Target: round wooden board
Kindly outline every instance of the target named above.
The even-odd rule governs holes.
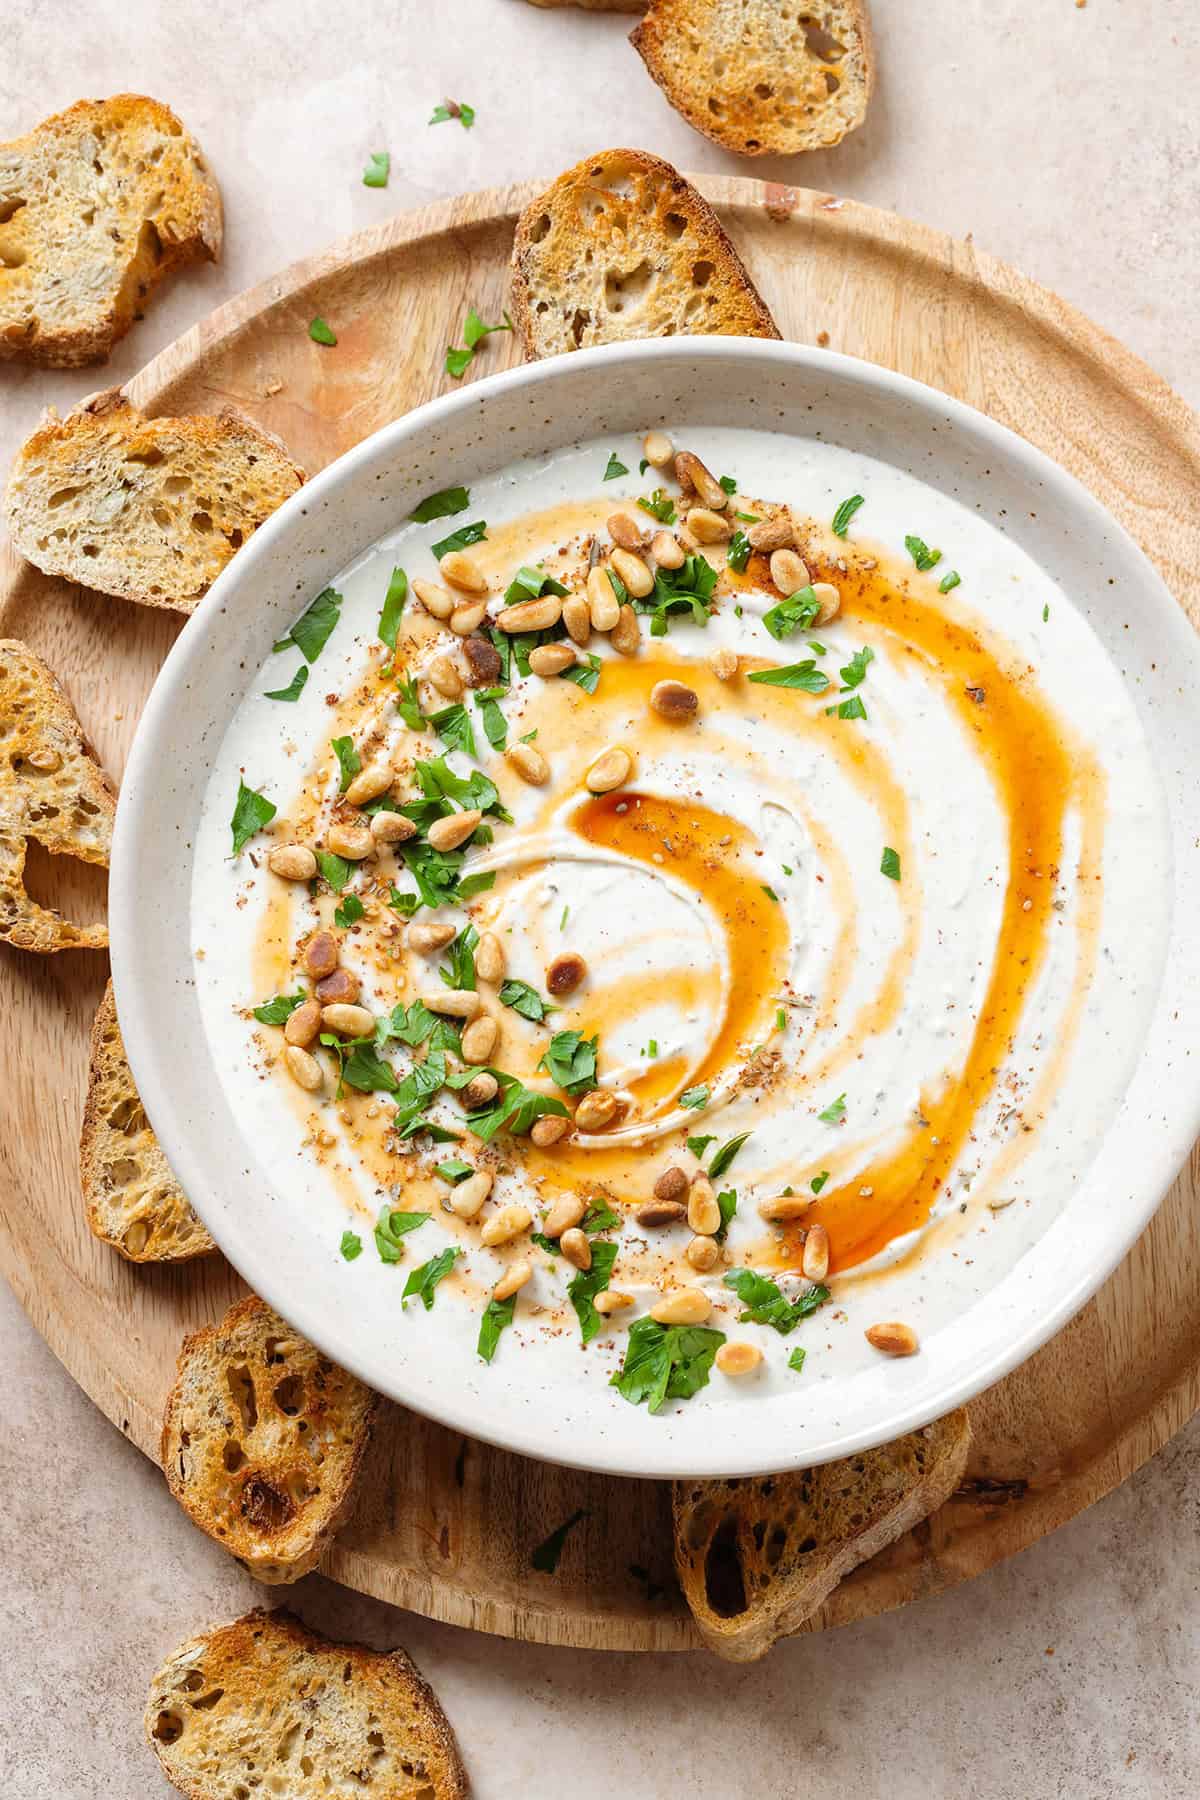
[[[859,355],[930,383],[1009,424],[1082,479],[1137,538],[1196,622],[1200,622],[1200,429],[1189,409],[1146,366],[1061,301],[966,244],[852,202],[742,179],[703,178],[697,184],[716,206],[787,337]],[[389,1406],[377,1431],[356,1514],[331,1551],[326,1572],[349,1586],[442,1620],[532,1641],[624,1650],[691,1648],[697,1641],[672,1577],[668,1485],[584,1475],[509,1456]],[[1200,1216],[1193,1159],[1136,1247],[1094,1301],[1048,1347],[971,1407],[976,1442],[966,1485],[931,1521],[843,1583],[809,1629],[871,1615],[975,1574],[1034,1541],[1113,1488],[1159,1448],[1200,1406]],[[442,357],[471,305],[492,321],[507,303],[507,264],[514,216],[533,189],[481,193],[393,219],[229,302],[154,360],[128,387],[148,412],[212,411],[232,401],[280,435],[310,472],[380,425],[448,387]],[[0,1097],[3,1269],[34,1324],[91,1398],[151,1457],[180,1338],[222,1312],[243,1286],[219,1256],[177,1268],[132,1268],[88,1235],[77,1192],[76,1155],[89,1026],[107,974],[103,957],[83,952],[37,959],[0,947],[6,1079]],[[0,584],[0,635],[26,638],[60,673],[107,768],[119,776],[144,698],[180,621],[46,579],[9,555]],[[104,902],[95,871],[30,862],[36,892],[97,917]],[[530,1549],[579,1508],[584,1512],[553,1577],[531,1570]],[[513,338],[490,336],[467,379],[518,360]],[[306,327],[319,312],[339,333],[335,351],[313,345]]]

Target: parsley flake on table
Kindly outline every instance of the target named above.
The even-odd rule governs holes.
[[[369,153],[369,160],[362,177],[363,185],[373,188],[386,188],[390,172],[390,154],[386,151]]]
[[[273,653],[279,653],[293,645],[298,648],[309,665],[316,661],[339,620],[343,596],[331,587],[326,587],[317,596],[285,636],[273,645]]]
[[[446,372],[456,379],[460,379],[473,359],[479,344],[490,334],[515,330],[507,312],[503,313],[501,322],[487,325],[473,307],[468,313],[463,327],[464,349],[453,346],[447,349],[445,365]]]
[[[899,882],[901,878],[901,863],[899,854],[895,849],[889,846],[885,846],[882,852],[881,863],[881,874],[894,881]]]
[[[476,116],[476,110],[467,103],[448,98],[436,104],[427,125],[456,120],[466,129],[472,129]]]
[[[907,548],[918,571],[926,572],[933,568],[941,559],[942,553],[940,549],[931,549],[919,536],[906,535],[904,541]]]
[[[864,502],[865,496],[857,494],[842,501],[836,509],[832,523],[833,534],[844,539],[847,534],[847,528],[854,515]]]
[[[611,1383],[631,1405],[646,1402],[650,1413],[658,1413],[668,1399],[688,1399],[707,1385],[716,1352],[726,1340],[722,1331],[700,1326],[664,1326],[645,1316],[630,1326],[623,1365],[611,1378]]]
[[[318,315],[311,320],[308,329],[308,334],[311,340],[320,345],[328,347],[336,346],[338,340],[334,332],[325,320]]]
[[[243,780],[239,780],[239,789],[231,821],[232,855],[239,855],[251,838],[275,818],[277,807],[261,793],[248,787]]]
[[[266,692],[264,697],[279,702],[297,702],[306,685],[309,675],[308,663],[301,663],[286,688]]]
[[[782,1335],[787,1335],[829,1298],[829,1290],[818,1283],[804,1290],[795,1300],[789,1301],[774,1280],[748,1268],[732,1270],[723,1277],[723,1284],[732,1290],[742,1302],[745,1310],[737,1316],[740,1323],[748,1322],[769,1326]]]
[[[455,1262],[465,1253],[457,1247],[449,1247],[412,1272],[407,1279],[401,1298],[402,1307],[406,1306],[409,1298],[418,1297],[427,1311],[432,1310],[437,1285],[449,1274]]]
[[[579,1508],[564,1523],[551,1532],[545,1540],[535,1548],[531,1555],[531,1566],[539,1572],[551,1574],[556,1572],[567,1537],[577,1524],[589,1515],[587,1509]]]

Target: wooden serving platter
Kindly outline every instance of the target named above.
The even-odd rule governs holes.
[[[786,336],[861,356],[923,380],[992,414],[1075,472],[1138,539],[1189,613],[1200,624],[1200,424],[1157,375],[1063,302],[966,244],[849,201],[743,179],[703,177],[698,184],[720,212]],[[376,1436],[356,1515],[330,1552],[326,1571],[349,1586],[442,1620],[532,1641],[611,1649],[678,1649],[697,1643],[672,1577],[668,1485],[585,1475],[506,1455],[389,1406]],[[1200,1209],[1194,1158],[1139,1243],[1094,1301],[1043,1351],[971,1407],[976,1442],[965,1486],[930,1522],[841,1585],[811,1629],[871,1615],[980,1572],[1043,1535],[1113,1488],[1151,1455],[1200,1407]],[[233,401],[280,435],[311,472],[377,427],[451,385],[442,361],[470,306],[495,321],[507,302],[507,264],[514,216],[532,189],[482,193],[391,219],[223,306],[148,365],[128,388],[148,412],[210,411]],[[132,1268],[88,1235],[78,1195],[76,1155],[89,1026],[108,971],[97,953],[24,958],[0,946],[5,1081],[0,1089],[0,1264],[35,1325],[94,1402],[151,1457],[178,1345],[183,1334],[217,1317],[243,1286],[220,1256],[175,1268]],[[180,620],[46,579],[9,555],[0,575],[0,635],[27,638],[60,673],[109,771],[119,777],[141,706]],[[31,882],[42,897],[99,917],[104,895],[95,871],[31,860]],[[532,1547],[581,1510],[554,1576],[532,1570]],[[490,336],[467,380],[518,359],[512,337]],[[336,350],[312,344],[306,326],[319,312],[338,333]]]

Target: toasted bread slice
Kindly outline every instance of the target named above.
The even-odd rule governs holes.
[[[145,418],[115,388],[93,397],[61,420],[50,414],[18,452],[3,501],[7,523],[17,550],[45,573],[144,604],[190,612],[243,542],[305,479],[279,440],[236,411],[176,418]]]
[[[722,0],[653,0],[630,39],[672,106],[700,133],[741,155],[790,154],[833,146],[864,121],[873,84],[874,52],[866,0],[816,0],[808,7],[781,8],[776,0],[745,0],[733,7]]]
[[[711,207],[677,171],[659,158],[637,150],[615,149],[598,153],[563,174],[519,216],[513,251],[512,311],[530,360],[590,345],[682,333],[779,338],[779,331]]]
[[[0,939],[20,948],[45,954],[71,948],[104,948],[108,940],[105,925],[78,926],[34,901],[25,890],[24,875],[27,841],[33,839],[53,855],[67,855],[108,867],[115,807],[114,787],[100,767],[66,695],[54,674],[35,652],[20,640],[0,640]]]
[[[531,0],[532,4],[544,9],[561,9],[569,6],[585,10],[632,13],[643,12],[649,0]]]
[[[920,1523],[947,1500],[961,1480],[971,1440],[967,1414],[961,1410],[890,1444],[809,1470],[743,1480],[675,1482],[673,1503],[676,1570],[688,1605],[706,1646],[732,1662],[762,1658],[778,1638],[796,1630],[849,1572]]]
[[[134,1263],[181,1261],[212,1251],[215,1246],[174,1176],[143,1109],[126,1058],[110,980],[92,1026],[88,1088],[80,1141],[80,1175],[88,1223],[92,1233]]]
[[[144,96],[124,93],[103,101],[82,101],[42,122],[25,136],[0,145],[0,359],[17,358],[43,366],[76,367],[103,360],[139,315],[151,293],[173,268],[200,258],[218,259],[223,238],[219,189],[194,141],[170,109]]]
[[[309,1630],[288,1611],[255,1611],[183,1643],[152,1678],[145,1718],[146,1734],[168,1778],[189,1800],[247,1800],[247,1796],[279,1795],[284,1800],[323,1800],[369,1792],[373,1800],[466,1800],[469,1786],[453,1731],[433,1692],[402,1649],[385,1653],[331,1641]]]
[[[184,1340],[162,1427],[161,1459],[170,1490],[196,1525],[228,1550],[265,1583],[293,1582],[315,1566],[348,1511],[354,1482],[367,1442],[376,1397],[370,1389],[323,1356],[254,1295],[234,1305],[221,1322]]]

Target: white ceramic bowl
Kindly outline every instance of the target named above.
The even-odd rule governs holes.
[[[1200,651],[1189,623],[1136,545],[1081,486],[1014,434],[935,391],[866,363],[789,344],[709,338],[650,342],[586,352],[499,375],[443,397],[380,431],[317,476],[260,529],[215,584],[172,649],[145,708],[120,796],[110,890],[112,961],[119,1014],[137,1086],[173,1168],[216,1241],[247,1281],[309,1338],[380,1391],[467,1433],[549,1460],[637,1476],[732,1475],[804,1466],[889,1440],[964,1402],[1028,1357],[1089,1298],[1144,1228],[1200,1130],[1200,1064],[1188,1042],[1200,979],[1200,845],[1196,833],[1195,769],[1200,765]],[[395,1283],[335,1255],[343,1218],[335,1197],[320,1218],[291,1207],[232,1116],[206,1046],[190,963],[188,922],[195,829],[212,759],[246,684],[305,600],[436,487],[478,479],[517,458],[593,435],[642,430],[658,420],[696,439],[706,426],[735,423],[820,437],[878,457],[982,509],[1066,589],[1126,676],[1167,794],[1176,867],[1145,870],[1147,883],[1175,882],[1164,986],[1131,1083],[1090,1171],[1036,1246],[1006,1278],[905,1362],[880,1361],[843,1382],[805,1383],[714,1411],[696,1402],[652,1418],[608,1389],[523,1372],[524,1356],[485,1367],[461,1354],[462,1308],[444,1305],[415,1321],[400,1314]]]

